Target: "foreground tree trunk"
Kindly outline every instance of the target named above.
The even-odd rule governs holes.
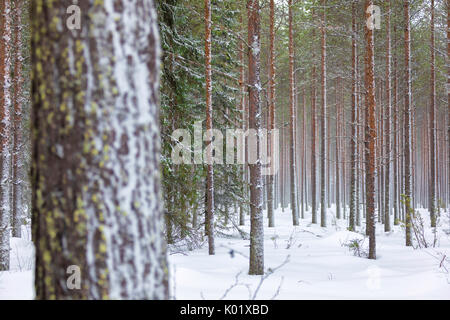
[[[411,97],[412,93],[411,82],[411,58],[410,51],[411,47],[410,40],[410,11],[409,0],[404,0],[404,19],[405,27],[404,31],[405,59],[405,80],[406,82],[404,95],[405,99],[404,106],[404,192],[405,214],[405,220],[406,246],[412,246],[411,231],[411,216],[413,208],[412,207],[412,197],[411,168],[412,164],[411,149]]]
[[[211,58],[211,43],[212,39],[211,24],[211,0],[205,0],[205,67],[206,89],[206,125],[207,135],[206,158],[207,175],[206,182],[206,205],[205,222],[206,232],[208,239],[209,255],[215,255],[214,234],[214,182],[212,156],[212,148],[211,144],[212,140],[212,95],[212,81]]]
[[[0,94],[0,152],[1,156],[0,163],[0,199],[1,203],[0,208],[0,271],[9,270],[10,262],[10,213],[11,207],[10,199],[11,186],[11,155],[10,151],[11,131],[11,117],[10,113],[11,101],[10,89],[11,81],[10,77],[11,65],[10,47],[11,33],[11,0],[5,0],[0,2]]]
[[[32,2],[33,93],[33,164],[32,168],[33,198],[33,240],[36,245],[35,286],[37,299],[168,299],[168,270],[163,232],[163,212],[159,170],[160,146],[158,101],[159,93],[159,63],[160,49],[156,12],[153,1],[123,2],[119,12],[111,5],[87,2],[80,2],[83,18],[81,30],[67,30],[65,21],[60,21],[66,14],[67,4],[40,0]],[[80,287],[71,275],[77,278],[77,270],[81,272]]]
[[[260,70],[260,11],[259,0],[247,0],[248,20],[248,44],[250,45],[249,54],[249,128],[260,132],[261,126],[261,114],[260,93],[261,89]],[[260,275],[264,274],[264,237],[262,204],[262,186],[261,163],[259,160],[254,164],[250,164],[250,198],[251,220],[250,243],[250,260],[249,275]],[[259,139],[257,150],[260,150]],[[260,156],[258,153],[258,160]]]
[[[289,152],[290,158],[290,192],[291,196],[290,198],[293,223],[294,227],[299,225],[297,205],[297,186],[296,167],[295,128],[296,124],[295,99],[295,95],[294,64],[294,50],[293,27],[293,4],[292,0],[289,0],[288,4],[289,8],[289,61],[290,97],[289,101],[290,105],[290,148]]]
[[[375,108],[376,103],[375,98],[374,62],[374,39],[373,30],[366,25],[365,28],[366,48],[365,63],[365,88],[366,92],[365,99],[366,117],[365,134],[366,156],[365,154],[366,164],[366,206],[367,232],[369,239],[369,259],[376,259],[375,220],[375,149],[376,137]],[[365,5],[365,11],[366,21],[369,21],[372,14],[369,9],[374,3],[370,0],[366,0]]]

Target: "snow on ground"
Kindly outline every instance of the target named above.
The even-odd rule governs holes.
[[[30,229],[24,226],[22,229],[22,238],[11,238],[10,270],[6,272],[0,272],[0,300],[29,300],[34,298],[33,280],[34,260],[34,247],[31,241],[31,234]]]
[[[276,211],[276,229],[265,228],[265,267],[273,269],[283,265],[261,283],[261,276],[248,276],[248,241],[241,240],[237,234],[233,239],[216,238],[216,256],[208,256],[207,248],[183,254],[179,253],[170,255],[171,268],[176,284],[172,281],[172,291],[177,299],[222,299],[227,291],[225,299],[272,299],[275,295],[275,299],[450,299],[450,278],[439,265],[441,260],[434,257],[440,252],[450,256],[450,238],[445,232],[439,232],[440,247],[434,249],[416,250],[404,246],[404,230],[399,225],[391,232],[386,234],[382,225],[377,225],[377,261],[355,256],[344,244],[354,239],[364,239],[363,234],[346,231],[346,221],[335,221],[333,208],[328,211],[328,228],[324,229],[317,225],[311,225],[310,215],[300,222],[300,227],[293,227],[290,210]],[[444,229],[449,228],[448,221],[441,223]],[[231,249],[235,252],[234,257],[230,254]],[[424,210],[420,212],[423,216],[427,214]],[[289,255],[289,262],[283,264]],[[363,245],[368,246],[368,238]],[[249,231],[248,225],[244,230]]]
[[[450,236],[443,231],[450,231],[449,219],[442,219],[439,234],[439,247],[432,249],[416,250],[404,247],[404,230],[399,226],[389,233],[384,233],[382,224],[377,226],[377,260],[373,261],[356,256],[343,244],[355,239],[364,239],[363,234],[346,231],[346,220],[335,221],[333,208],[328,211],[328,229],[310,223],[310,215],[300,222],[300,227],[293,227],[290,209],[283,212],[280,208],[276,212],[276,228],[265,228],[265,270],[277,269],[261,283],[261,276],[248,276],[249,241],[242,240],[236,232],[230,232],[230,237],[216,238],[216,256],[209,256],[206,247],[192,251],[170,254],[172,295],[177,299],[269,299],[273,298],[280,299],[450,299],[450,277],[440,266],[439,252],[450,256]],[[24,229],[22,239],[12,238],[11,272],[0,272],[0,299],[33,299],[33,246],[30,240],[30,233]],[[425,218],[427,213],[421,209],[421,213]],[[363,246],[367,246],[369,240],[365,239]],[[242,230],[249,231],[248,225]],[[428,234],[431,241],[433,235]]]

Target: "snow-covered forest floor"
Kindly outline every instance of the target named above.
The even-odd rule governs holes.
[[[224,233],[216,238],[216,256],[209,256],[206,247],[190,251],[183,251],[173,248],[169,256],[171,267],[171,295],[177,299],[323,299],[450,299],[450,276],[445,269],[449,269],[450,241],[450,227],[448,217],[441,216],[438,232],[438,245],[434,248],[416,250],[404,247],[404,231],[401,226],[396,226],[392,232],[384,233],[382,224],[377,226],[377,260],[373,261],[358,256],[346,245],[357,239],[362,241],[362,257],[369,241],[362,234],[346,231],[346,220],[335,221],[333,208],[328,211],[328,228],[310,224],[310,215],[297,227],[292,226],[290,211],[278,209],[276,213],[276,228],[265,228],[265,265],[268,272],[264,280],[259,276],[248,276],[248,267],[249,241],[242,239],[236,229],[230,229],[227,237]],[[32,299],[34,295],[33,290],[33,247],[29,230],[23,228],[23,239],[13,238],[11,244],[12,250],[11,255],[12,271],[0,273],[0,299]],[[433,243],[432,230],[427,230],[428,242]],[[428,225],[427,213],[424,209],[419,211]],[[249,233],[249,226],[242,229]]]
[[[357,256],[345,245],[356,239],[364,239],[363,234],[346,231],[346,220],[336,221],[333,207],[328,212],[328,228],[312,225],[309,213],[300,223],[300,227],[293,227],[290,211],[278,209],[276,213],[276,229],[265,228],[265,269],[277,269],[261,283],[261,277],[248,275],[249,242],[241,239],[237,232],[230,238],[216,238],[216,256],[208,256],[207,248],[190,252],[171,254],[172,275],[177,280],[172,282],[172,291],[178,299],[270,299],[274,298],[279,299],[450,299],[450,275],[445,272],[445,267],[449,268],[447,259],[441,266],[443,255],[450,256],[450,247],[449,222],[448,217],[442,217],[438,234],[438,247],[419,250],[405,247],[404,229],[397,225],[391,233],[385,233],[383,225],[377,225],[377,260],[373,261]],[[427,230],[428,242],[433,242],[432,230]],[[427,211],[419,210],[428,226]],[[368,238],[362,243],[363,248],[368,246]],[[244,230],[249,232],[248,225]]]

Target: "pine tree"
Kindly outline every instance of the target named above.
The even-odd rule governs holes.
[[[327,149],[326,145],[327,139],[326,140],[327,134],[327,70],[326,65],[327,61],[326,32],[326,10],[325,8],[326,4],[326,0],[322,1],[323,8],[321,24],[321,94],[322,94],[321,99],[321,156],[321,221],[321,227],[327,227],[326,214],[326,186],[325,181],[327,157]]]
[[[366,25],[365,28],[366,48],[365,63],[365,89],[366,93],[365,98],[366,118],[365,133],[366,155],[366,215],[367,227],[369,238],[369,259],[376,259],[375,220],[375,148],[376,134],[375,111],[375,107],[376,103],[375,98],[374,61],[374,40],[373,29]],[[373,4],[372,0],[366,0],[365,5],[365,13],[366,21],[370,21],[371,15],[370,9]]]
[[[0,208],[0,271],[9,270],[10,264],[10,212],[11,208],[10,195],[11,190],[10,186],[11,176],[11,155],[10,151],[11,137],[11,117],[10,110],[12,101],[10,91],[11,81],[10,77],[11,65],[11,55],[10,57],[11,47],[12,26],[11,15],[11,0],[0,1],[0,37],[3,41],[0,41],[0,114],[1,118],[0,125],[0,152],[1,156],[0,163],[0,199],[1,203]]]
[[[336,140],[336,151],[335,149],[336,157],[336,167],[335,172],[336,180],[335,178],[336,198],[336,218],[341,220],[341,185],[340,166],[341,168],[340,157],[341,139],[340,134],[342,117],[341,112],[341,106],[340,95],[338,94],[338,90],[341,90],[341,79],[339,76],[336,81]]]
[[[436,199],[436,186],[437,182],[436,169],[436,122],[435,118],[436,104],[436,81],[435,66],[436,62],[435,55],[435,1],[431,0],[431,18],[430,27],[431,31],[430,50],[430,61],[431,59],[430,68],[430,177],[429,186],[430,198],[429,208],[431,224],[431,227],[436,228],[436,210],[437,206]]]
[[[68,30],[63,19],[67,8],[64,2],[52,3],[42,0],[32,1],[32,42],[33,76],[32,83],[33,105],[33,164],[32,168],[33,196],[33,240],[36,245],[35,287],[37,299],[168,299],[168,270],[163,232],[163,212],[159,166],[160,155],[159,112],[158,107],[160,63],[160,47],[156,14],[153,1],[142,1],[137,3],[123,2],[121,12],[106,3],[80,2],[80,10],[84,12],[81,29]],[[79,290],[71,290],[67,272],[79,269],[81,284]],[[53,81],[56,74],[60,81]],[[89,20],[92,15],[99,18]]]
[[[248,83],[249,89],[249,128],[260,132],[261,126],[261,110],[260,93],[261,89],[260,70],[260,7],[259,0],[247,0],[248,22],[248,31],[249,57]],[[250,170],[250,210],[251,220],[250,243],[250,260],[249,275],[260,275],[264,274],[264,237],[262,204],[262,183],[260,155],[258,155],[258,161],[253,164],[249,164]]]
[[[211,149],[213,123],[212,120],[212,88],[211,53],[211,43],[212,39],[211,24],[211,0],[205,0],[205,67],[206,89],[206,125],[207,135],[206,158],[207,175],[206,182],[206,208],[205,219],[206,233],[208,237],[209,255],[215,255],[214,236],[214,176],[212,158],[212,147]]]
[[[290,107],[290,148],[289,152],[290,158],[290,192],[291,196],[290,200],[293,222],[294,227],[299,225],[298,217],[297,198],[297,189],[296,166],[296,159],[295,136],[296,117],[295,106],[295,92],[294,57],[293,20],[293,4],[292,0],[289,0],[288,4],[289,8],[289,73],[290,85],[289,89],[290,95],[289,103]]]
[[[317,170],[316,147],[317,133],[316,124],[317,118],[316,111],[317,77],[316,55],[314,45],[312,47],[312,65],[311,80],[311,187],[312,215],[312,223],[315,224],[317,223]],[[312,40],[314,43],[316,36],[316,29],[313,25],[312,36]],[[314,6],[312,10],[312,16],[315,20],[315,11]]]
[[[13,121],[13,130],[14,134],[12,164],[13,168],[12,186],[13,192],[12,213],[13,217],[12,222],[12,233],[13,237],[21,237],[21,232],[23,208],[23,204],[24,172],[24,168],[23,145],[24,141],[23,136],[23,128],[22,123],[24,114],[23,110],[24,106],[24,83],[23,64],[24,56],[23,52],[24,48],[23,37],[23,23],[22,19],[24,2],[23,0],[16,0],[14,8],[14,29],[15,33],[14,44],[15,53],[14,60],[13,99],[14,111],[12,119]]]
[[[269,124],[270,138],[272,135],[272,133],[275,128],[275,91],[276,87],[275,76],[275,0],[270,0],[270,27],[269,34],[270,32],[269,67],[269,76],[268,74],[269,82],[268,86],[269,118]],[[274,177],[272,173],[268,177],[267,187],[268,213],[269,227],[275,227],[274,216]],[[271,143],[272,139],[268,139],[269,148],[268,148],[270,157],[272,157],[274,147]]]
[[[403,7],[404,5],[404,31],[405,59],[404,69],[405,75],[405,90],[404,95],[405,99],[404,106],[404,195],[403,195],[405,206],[405,222],[406,246],[412,246],[411,229],[411,214],[413,209],[412,204],[412,185],[411,168],[412,164],[411,135],[411,101],[412,97],[411,78],[411,56],[410,52],[411,48],[410,39],[410,5],[409,0],[404,0]]]
[[[384,222],[385,232],[389,232],[391,229],[390,214],[391,210],[390,193],[391,169],[391,138],[390,134],[391,122],[391,105],[392,101],[391,96],[391,41],[390,37],[391,33],[390,27],[391,29],[390,19],[391,15],[390,0],[386,0],[387,9],[386,18],[386,103],[384,115],[384,122],[385,120],[384,131],[385,137],[384,142],[385,152],[383,160],[385,163],[385,169],[384,176],[385,174],[384,189],[385,193],[384,198]]]
[[[356,90],[357,76],[357,57],[356,28],[356,5],[353,1],[352,6],[352,104],[351,115],[352,119],[351,128],[352,135],[350,141],[351,152],[350,193],[350,203],[349,226],[349,230],[355,231],[356,218],[357,194],[357,190],[356,186],[357,182],[357,94]]]

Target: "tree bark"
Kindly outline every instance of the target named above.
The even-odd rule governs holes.
[[[375,92],[374,69],[374,39],[373,30],[366,25],[365,28],[366,48],[365,65],[365,86],[366,94],[365,98],[366,112],[365,140],[366,148],[366,211],[367,226],[369,238],[369,259],[376,259],[375,218],[375,150],[376,134],[375,111]],[[373,5],[373,1],[369,0],[366,0],[365,5],[365,21],[369,21],[371,14],[369,7]]]
[[[246,105],[245,94],[246,90],[245,89],[246,85],[245,83],[244,50],[244,40],[239,40],[239,50],[240,68],[239,66],[240,77],[239,81],[240,87],[240,108],[241,114],[242,128],[245,132],[246,128]],[[242,181],[242,185],[241,190],[243,199],[247,199],[247,180],[246,167],[244,163],[241,170]],[[239,223],[240,227],[245,225],[245,214],[247,210],[244,209],[244,204],[241,202],[240,206]],[[240,19],[241,25],[243,25],[243,15],[241,12]],[[245,156],[247,156],[247,151]]]
[[[384,222],[385,232],[391,231],[390,211],[391,211],[390,193],[391,169],[391,138],[390,134],[391,122],[391,105],[392,101],[391,96],[391,38],[390,23],[391,11],[390,0],[386,0],[387,9],[386,18],[386,93],[386,103],[384,117],[385,122],[384,129],[385,137],[384,141],[385,149],[385,154],[383,160],[385,163],[385,170],[384,174],[385,180],[384,193],[385,191],[384,200]]]
[[[214,175],[212,159],[212,131],[213,127],[212,110],[212,81],[211,58],[211,43],[212,39],[211,22],[211,0],[205,0],[205,58],[206,100],[206,137],[207,135],[206,144],[206,169],[207,174],[206,183],[206,217],[205,221],[206,225],[206,231],[208,238],[208,247],[209,255],[215,255],[214,234]]]
[[[249,128],[255,130],[260,134],[261,126],[261,112],[260,95],[261,91],[260,68],[260,9],[259,0],[247,0],[248,20],[248,42],[250,46],[249,53]],[[250,164],[250,197],[251,219],[250,244],[250,260],[249,275],[260,275],[264,274],[264,237],[262,204],[262,183],[260,153],[259,138],[258,141],[258,161],[254,164]]]
[[[307,192],[306,169],[306,98],[305,87],[303,87],[302,92],[302,165],[301,163],[302,168],[301,181],[302,188],[301,195],[301,218],[304,219],[305,217],[305,206],[307,208]]]
[[[22,39],[23,33],[22,22],[22,16],[23,0],[17,0],[14,7],[15,33],[14,46],[15,50],[14,65],[14,77],[13,82],[14,88],[13,103],[14,107],[13,122],[13,130],[14,134],[12,163],[13,167],[13,184],[12,182],[13,193],[12,212],[13,216],[12,223],[12,233],[13,237],[21,238],[21,233],[23,206],[23,197],[22,192],[24,184],[22,146],[23,142],[22,135],[22,119],[23,115],[22,112],[24,100],[24,95],[23,90],[24,80],[22,72],[23,54],[23,43]]]
[[[431,222],[431,227],[436,228],[436,211],[437,207],[436,198],[436,149],[436,121],[435,117],[436,103],[436,85],[435,62],[435,1],[431,0],[431,20],[430,27],[431,31],[430,50],[430,88],[430,173],[429,188],[430,192],[429,203],[430,218]]]
[[[317,171],[316,148],[316,141],[317,137],[316,120],[317,120],[316,113],[316,98],[317,84],[316,55],[314,46],[313,44],[312,49],[312,64],[313,62],[311,78],[312,76],[311,93],[311,192],[312,214],[312,223],[317,225]],[[313,43],[316,37],[316,29],[313,25],[312,38]],[[312,18],[315,19],[315,10],[313,7],[312,12]]]
[[[336,156],[335,154],[336,162],[336,166],[335,173],[336,177],[335,181],[336,187],[336,218],[341,220],[341,197],[340,186],[341,188],[340,166],[341,136],[340,138],[341,116],[341,104],[339,92],[342,88],[340,83],[341,79],[338,76],[336,84],[336,95],[337,99],[336,104],[336,148]]]
[[[352,120],[351,128],[352,136],[350,140],[351,153],[350,190],[350,204],[349,227],[349,231],[355,231],[356,217],[356,206],[357,190],[356,186],[357,182],[357,138],[357,94],[356,90],[357,76],[357,58],[356,29],[357,28],[356,21],[356,4],[354,1],[352,4],[352,106],[351,104],[352,110],[351,114]]]
[[[447,134],[448,152],[447,159],[448,163],[447,166],[448,182],[447,180],[448,186],[448,190],[447,194],[448,198],[448,202],[450,202],[450,196],[449,198],[450,188],[450,163],[449,159],[450,155],[450,102],[450,0],[446,0],[447,16],[447,111],[448,120],[447,123]],[[450,203],[448,203],[448,212],[450,216]]]
[[[269,130],[270,134],[269,137],[271,137],[274,129],[275,129],[275,89],[276,85],[275,80],[275,0],[270,0],[270,40],[269,83],[269,87],[268,91],[269,97]],[[274,194],[273,188],[274,182],[274,175],[270,174],[268,177],[267,198],[268,200],[268,214],[269,226],[270,228],[275,227],[274,216],[274,200],[273,202]],[[273,151],[274,146],[271,144],[272,140],[271,138],[268,139],[269,147],[268,149],[270,157],[272,157]]]
[[[398,151],[399,139],[398,128],[399,130],[398,119],[399,119],[398,114],[399,110],[398,103],[398,98],[397,94],[398,90],[397,67],[397,55],[394,50],[393,61],[393,105],[394,109],[393,114],[393,133],[394,131],[393,140],[393,184],[393,195],[394,221],[394,225],[399,225],[400,218],[399,197],[399,153]],[[394,25],[394,44],[398,43],[397,42],[397,32],[396,25]]]
[[[1,156],[0,163],[0,199],[1,203],[0,208],[0,271],[9,270],[10,264],[10,222],[11,200],[10,196],[11,190],[11,154],[10,150],[11,138],[11,114],[10,116],[11,100],[10,90],[11,82],[10,76],[11,66],[11,57],[10,53],[11,47],[11,0],[5,0],[0,2],[0,37],[3,41],[0,41],[0,114],[1,118],[0,125],[0,152]]]
[[[123,2],[120,12],[107,2],[94,4],[86,1],[79,4],[83,17],[81,29],[65,30],[67,24],[60,18],[66,16],[67,7],[65,2],[32,1],[32,47],[33,75],[32,84],[33,106],[33,164],[32,169],[33,197],[33,241],[36,247],[35,286],[37,299],[168,299],[168,269],[163,231],[163,211],[160,175],[159,93],[160,49],[156,12],[153,1]],[[81,284],[80,289],[71,290],[69,273],[72,268],[79,268]]]
[[[293,0],[288,0],[289,12],[289,68],[290,90],[290,153],[290,192],[291,198],[290,198],[293,223],[294,227],[299,225],[297,206],[297,192],[296,169],[296,159],[295,136],[296,117],[295,108],[295,92],[294,69],[294,54],[293,31]]]
[[[405,222],[406,246],[412,246],[411,231],[411,216],[413,209],[412,205],[411,178],[411,168],[412,164],[411,149],[411,98],[412,93],[411,90],[411,76],[410,33],[410,7],[409,0],[404,0],[404,26],[405,64],[405,90],[404,94],[405,98],[404,107],[404,184]]]
[[[327,148],[327,101],[327,72],[326,61],[327,57],[326,38],[326,10],[325,8],[326,4],[326,0],[322,1],[323,8],[321,26],[321,33],[322,37],[321,42],[321,83],[322,95],[321,100],[322,104],[321,109],[321,174],[321,227],[327,227],[326,204],[326,180]]]

